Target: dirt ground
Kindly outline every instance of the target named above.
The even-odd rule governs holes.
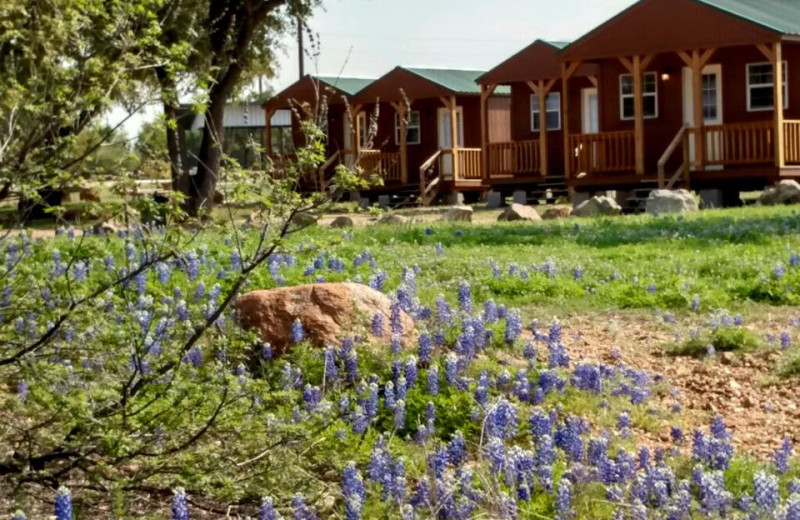
[[[800,380],[778,381],[773,372],[784,357],[778,349],[751,354],[736,355],[725,353],[701,360],[685,357],[677,358],[665,355],[665,346],[675,342],[675,331],[661,321],[644,313],[614,311],[607,313],[573,315],[564,323],[564,338],[573,363],[582,361],[612,363],[616,359],[631,367],[663,375],[666,384],[678,391],[657,397],[666,410],[679,403],[683,410],[671,420],[664,420],[658,433],[639,432],[648,443],[661,444],[669,441],[669,430],[672,425],[680,424],[688,437],[695,428],[706,429],[716,414],[723,415],[732,433],[734,447],[738,453],[746,453],[762,459],[771,455],[787,437],[796,442],[800,439]],[[770,309],[745,322],[747,327],[762,334],[788,328],[793,309]]]

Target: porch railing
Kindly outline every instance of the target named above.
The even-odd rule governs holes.
[[[574,151],[572,155],[572,171],[578,174],[585,174],[590,175],[596,173],[626,172],[635,171],[636,167],[635,156],[635,139],[633,131],[621,131],[590,134],[578,134],[570,136],[570,149]]]
[[[693,152],[696,148],[699,135],[705,147],[704,160],[704,166],[729,166],[774,163],[775,149],[773,139],[774,125],[771,120],[761,122],[727,124],[706,126],[702,129],[692,128],[688,130],[692,149],[692,163],[697,166],[697,154]]]
[[[786,120],[784,123],[784,131],[785,163],[788,165],[800,165],[800,120]]]
[[[489,178],[506,177],[511,177],[523,175],[537,174],[541,172],[541,162],[539,140],[531,140],[523,141],[496,143],[489,144],[487,150],[489,157]]]
[[[473,180],[478,180],[482,179],[482,150],[479,148],[460,148],[457,150],[458,158],[458,179]]]
[[[361,150],[359,158],[359,164],[367,175],[379,175],[386,181],[402,181],[400,152],[384,152],[377,150]]]

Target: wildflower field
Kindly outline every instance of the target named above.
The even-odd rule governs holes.
[[[180,237],[132,232],[106,236],[64,229],[52,240],[9,235],[0,244],[0,514],[10,518],[83,518],[436,519],[800,519],[800,466],[792,455],[800,434],[800,321],[800,214],[790,208],[744,208],[684,216],[571,219],[541,223],[376,225],[352,231],[311,227],[280,242],[264,264],[249,272],[249,254],[263,239],[257,230],[182,232]],[[291,327],[293,346],[282,355],[239,325],[229,303],[236,293],[287,286],[342,281],[364,283],[392,298],[391,320],[366,316],[372,328],[390,329],[395,339],[377,345],[365,329],[323,348],[312,346],[301,320]],[[411,349],[398,340],[404,333],[401,312],[413,317],[418,339]]]

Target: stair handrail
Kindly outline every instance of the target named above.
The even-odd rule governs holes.
[[[660,189],[664,189],[666,186],[665,172],[666,164],[677,149],[684,141],[684,137],[689,128],[688,125],[684,125],[680,129],[661,157],[658,162],[658,183]],[[677,179],[674,176],[670,182]],[[679,171],[682,171],[683,165]]]
[[[325,192],[327,189],[327,183],[325,177],[325,173],[330,166],[339,159],[340,151],[336,151],[324,164],[319,167],[318,171],[320,191]]]
[[[442,150],[438,150],[422,164],[419,169],[420,179],[420,204],[425,204],[425,197],[429,191],[426,180],[427,172],[430,170],[442,153]],[[437,184],[439,177],[431,183],[431,189]]]

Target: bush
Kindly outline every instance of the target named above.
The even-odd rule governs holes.
[[[708,347],[712,345],[716,352],[749,352],[758,349],[762,343],[759,337],[754,333],[742,327],[720,327],[708,333],[691,339],[670,349],[669,353],[674,356],[705,357],[708,353]]]

